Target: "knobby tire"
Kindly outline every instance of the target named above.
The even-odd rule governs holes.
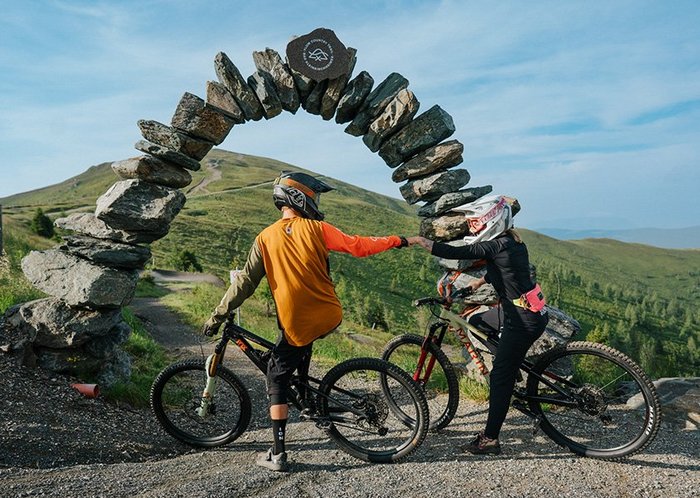
[[[416,372],[423,343],[426,338],[413,334],[404,334],[394,338],[386,345],[382,354],[382,359],[395,364],[408,373],[418,384],[423,391],[429,406],[430,416],[429,430],[436,431],[444,428],[454,419],[459,403],[459,383],[454,367],[443,351],[435,344],[431,342],[427,344],[427,354],[420,372]],[[431,358],[435,359],[430,376],[426,380],[425,372]],[[391,404],[392,409],[398,409],[395,404]],[[388,397],[392,394],[387,392]]]
[[[400,461],[414,452],[422,443],[428,431],[429,413],[424,395],[408,374],[396,366],[378,358],[356,358],[339,363],[324,376],[319,389],[320,415],[331,421],[326,430],[328,435],[343,451],[361,460],[377,463],[392,463]],[[390,407],[380,380],[387,383],[404,412],[410,413],[412,417],[410,421],[399,419]],[[355,414],[345,410],[349,405],[359,411]]]
[[[654,385],[639,365],[622,353],[605,345],[587,342],[572,342],[547,352],[537,362],[527,380],[527,396],[548,396],[551,400],[529,400],[529,409],[539,417],[541,429],[555,442],[582,456],[611,460],[620,460],[642,450],[650,444],[659,430],[661,413],[659,400]],[[535,376],[542,373],[549,381],[569,395],[562,394]],[[575,400],[570,406],[563,406],[564,402]]]
[[[206,448],[215,447],[227,444],[235,440],[246,430],[251,418],[251,401],[245,386],[235,374],[219,364],[217,371],[217,385],[212,409],[207,417],[203,418],[197,415],[196,410],[200,405],[206,381],[205,361],[201,360],[186,360],[169,366],[159,373],[151,386],[150,399],[152,411],[166,432],[183,442],[192,446]]]

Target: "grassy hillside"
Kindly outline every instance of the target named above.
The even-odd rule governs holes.
[[[662,249],[636,244],[629,244],[607,239],[590,239],[578,241],[561,241],[523,229],[523,237],[528,244],[532,262],[537,266],[538,277],[550,301],[581,321],[584,335],[597,342],[605,342],[628,353],[654,375],[700,375],[700,280],[700,251]]]
[[[582,335],[618,347],[640,361],[654,375],[700,375],[700,312],[700,251],[663,249],[602,239],[561,241],[523,229],[533,262],[538,268],[539,278],[551,302],[579,320],[583,327]],[[301,170],[278,161],[214,149],[203,162],[204,169],[193,174],[194,182],[185,191],[188,196],[187,205],[173,223],[168,236],[152,245],[155,268],[174,268],[179,255],[185,250],[191,252],[204,269],[226,279],[230,268],[242,265],[255,234],[280,216],[271,201],[271,183],[281,170]],[[339,254],[331,254],[332,273],[348,319],[366,326],[387,327],[390,332],[417,331],[415,313],[409,302],[417,296],[432,294],[440,271],[431,257],[418,248],[394,250],[362,260]],[[93,211],[96,199],[117,179],[107,164],[102,164],[60,184],[0,200],[4,206],[6,244],[15,252],[11,260],[17,281],[21,281],[21,274],[17,274],[19,257],[31,247],[44,247],[53,243],[30,234],[28,226],[38,206],[53,217],[76,210]],[[414,208],[399,200],[376,194],[331,178],[326,179],[338,189],[323,196],[321,207],[329,221],[348,233],[375,235],[417,233],[419,222]],[[25,284],[16,289],[32,289]],[[27,296],[21,291],[16,299]]]

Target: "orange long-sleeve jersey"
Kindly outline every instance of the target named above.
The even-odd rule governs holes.
[[[350,236],[328,223],[297,217],[279,220],[265,229],[258,235],[250,252],[244,269],[229,289],[212,316],[221,321],[251,295],[265,274],[268,280],[276,306],[278,322],[289,343],[295,346],[303,346],[335,329],[342,321],[342,309],[331,280],[328,259],[329,251],[345,252],[357,257],[367,256],[400,246],[401,240],[398,236],[376,237]]]

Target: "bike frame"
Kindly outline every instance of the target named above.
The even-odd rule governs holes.
[[[275,344],[247,330],[231,321],[227,321],[223,327],[222,337],[216,345],[213,354],[206,359],[207,381],[199,411],[199,416],[206,416],[208,408],[216,388],[216,370],[223,362],[228,342],[234,342],[244,354],[263,374],[267,374],[267,362],[264,354],[274,348]],[[351,413],[358,416],[365,416],[362,411],[320,391],[321,380],[307,374],[303,377],[295,373],[290,380],[290,386],[293,395],[289,400],[296,408],[303,412],[311,412],[305,404],[305,394],[309,391],[317,396],[321,396],[334,402],[337,406],[329,411],[341,413]],[[327,422],[340,423],[351,423],[351,419],[334,414],[327,418],[313,413],[305,413],[303,418],[321,423]],[[334,385],[333,390],[351,397],[357,397],[354,393],[344,390]],[[258,345],[262,349],[256,348],[252,344]]]
[[[475,347],[470,337],[469,333],[496,347],[498,346],[498,340],[490,337],[484,332],[478,329],[461,316],[451,311],[450,307],[451,303],[440,303],[436,300],[432,300],[430,304],[441,304],[440,315],[434,315],[438,319],[430,325],[422,346],[416,369],[413,374],[414,381],[424,384],[428,381],[437,358],[431,356],[426,365],[426,359],[430,353],[426,345],[431,341],[440,348],[448,330],[452,331],[457,339],[475,363],[480,373],[488,380],[490,372],[486,366],[480,350]],[[575,387],[575,385],[555,374],[550,372],[537,373],[533,371],[534,364],[528,360],[524,360],[519,369],[534,376],[565,398],[553,398],[549,396],[531,396],[517,390],[513,393],[516,398],[527,401],[531,401],[563,406],[577,406],[577,401],[571,398],[571,393],[564,390],[559,386],[549,381],[546,376],[568,386]],[[518,409],[529,415],[535,415],[522,405]]]

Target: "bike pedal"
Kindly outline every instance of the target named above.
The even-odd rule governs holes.
[[[311,419],[313,415],[313,411],[309,408],[305,408],[300,411],[299,416],[300,420],[305,421],[309,420]]]

